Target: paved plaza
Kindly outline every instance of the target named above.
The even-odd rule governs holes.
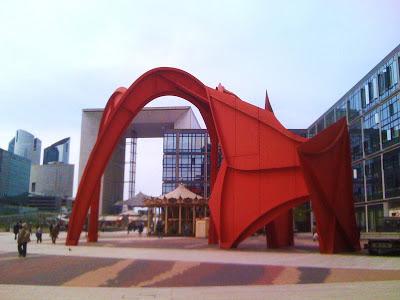
[[[276,250],[265,249],[265,237],[251,237],[236,250],[222,250],[214,246],[209,246],[205,239],[174,237],[160,239],[144,236],[140,237],[135,233],[118,232],[114,233],[101,233],[99,243],[86,243],[83,237],[79,247],[68,247],[64,245],[65,233],[62,234],[56,245],[51,244],[50,239],[46,235],[42,244],[36,244],[32,234],[32,241],[28,246],[28,257],[19,259],[16,252],[16,246],[12,233],[0,233],[0,299],[26,299],[26,295],[37,298],[46,293],[57,298],[70,298],[94,296],[99,299],[106,298],[168,299],[193,297],[198,298],[264,298],[268,295],[281,295],[292,298],[331,298],[335,297],[369,299],[376,298],[396,299],[400,298],[400,257],[381,257],[369,256],[364,253],[341,255],[322,255],[318,253],[317,243],[312,242],[310,235],[296,235],[296,247]]]

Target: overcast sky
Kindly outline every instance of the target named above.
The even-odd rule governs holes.
[[[118,86],[128,86],[141,74],[154,67],[171,66],[186,70],[212,88],[220,83],[243,99],[255,105],[263,107],[266,87],[275,112],[280,121],[288,128],[306,128],[324,112],[396,46],[400,43],[400,0],[352,1],[136,1],[0,1],[0,147],[6,149],[17,128],[27,130],[41,139],[43,148],[62,138],[71,137],[71,163],[75,164],[76,178],[78,172],[81,114],[83,108],[104,107],[108,98]],[[138,145],[137,190],[156,195],[161,193],[161,141],[141,140]],[[188,105],[184,100],[162,99],[150,105]]]

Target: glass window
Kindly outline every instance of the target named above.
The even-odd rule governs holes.
[[[324,117],[320,118],[317,122],[317,131],[318,133],[324,130],[325,126],[324,125]]]
[[[340,120],[341,118],[346,117],[346,103],[344,100],[341,104],[340,102],[336,108],[335,107],[336,120]]]
[[[400,138],[400,97],[399,95],[388,101],[381,106],[381,118],[382,128],[381,132],[382,138],[382,147],[385,148],[394,144],[398,143]]]
[[[368,227],[370,232],[380,231],[382,229],[383,221],[383,206],[384,205],[381,204],[377,205],[372,205],[367,207],[368,213]]]
[[[365,163],[366,190],[367,194],[367,200],[369,201],[371,200],[382,199],[382,179],[381,164],[381,160],[380,156],[379,156],[372,159],[366,160]]]
[[[396,149],[383,155],[384,174],[385,182],[385,194],[387,198],[390,198],[400,196],[400,149]]]
[[[352,120],[358,116],[360,115],[361,107],[361,95],[359,90],[358,90],[352,94],[347,101],[348,121]]]
[[[164,134],[164,139],[163,144],[164,152],[176,152],[176,134],[166,133],[168,134]]]
[[[168,193],[172,191],[176,188],[175,183],[163,183],[162,186],[162,193],[164,194]]]
[[[355,207],[356,220],[357,226],[360,231],[365,232],[366,230],[366,224],[365,211],[364,207],[357,207],[356,209]]]
[[[181,133],[179,137],[180,139],[180,143],[179,148],[180,152],[198,152],[198,153],[207,151],[206,150],[205,145],[205,139],[206,133]]]
[[[372,80],[372,91],[373,99],[377,99],[378,97],[378,78],[375,76]]]
[[[365,201],[364,196],[364,172],[363,163],[360,163],[353,166],[353,191],[354,201],[357,202],[363,202]]]
[[[358,121],[357,121],[349,127],[350,139],[351,144],[351,148],[352,160],[356,160],[361,159],[363,155],[362,146],[362,131],[361,120],[360,120]]]
[[[176,156],[175,154],[169,155],[164,154],[163,161],[163,180],[175,180],[176,176]]]
[[[369,104],[368,88],[368,84],[365,89],[365,87],[361,88],[360,92],[361,98],[361,104],[363,109],[365,109],[367,105],[368,104]]]
[[[325,119],[326,127],[328,127],[332,124],[336,122],[335,121],[334,109],[331,110],[326,114]]]
[[[204,180],[205,171],[204,164],[204,156],[203,154],[191,155],[181,154],[179,158],[179,180],[187,181],[198,180]]]
[[[373,153],[376,151],[380,150],[379,124],[379,116],[378,109],[376,109],[365,116],[364,119],[363,129],[364,133],[364,151],[366,155]]]
[[[316,135],[316,125],[313,125],[313,126],[309,128],[308,133],[308,137],[311,138]]]

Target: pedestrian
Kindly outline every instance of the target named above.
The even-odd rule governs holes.
[[[318,239],[318,235],[317,230],[316,223],[314,220],[312,230],[313,241],[317,241]]]
[[[185,223],[184,226],[184,230],[183,230],[184,232],[184,236],[189,236],[190,234],[190,228],[188,223]]]
[[[18,235],[20,229],[19,224],[20,223],[16,223],[13,227],[13,232],[15,236],[14,238],[15,240],[17,239],[17,235]]]
[[[40,225],[38,225],[36,229],[36,233],[37,243],[40,243],[38,242],[42,243],[42,229]]]
[[[163,223],[161,219],[159,219],[156,224],[156,229],[158,237],[158,238],[162,238],[163,230]]]
[[[141,236],[144,229],[144,225],[141,221],[138,226],[138,231],[140,236]]]
[[[30,233],[28,229],[28,227],[26,223],[24,223],[22,224],[22,228],[19,232],[17,241],[19,257],[26,257],[27,251],[27,243],[30,242]]]
[[[53,228],[54,227],[52,222],[51,224],[50,222],[49,229],[49,234],[50,238],[52,238],[52,234]]]
[[[30,223],[28,223],[28,228],[30,236],[32,233],[32,224]]]
[[[56,243],[56,238],[57,240],[60,229],[60,225],[57,223],[52,229],[51,233],[50,233],[53,245],[54,244]]]

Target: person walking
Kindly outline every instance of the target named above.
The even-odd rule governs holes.
[[[53,227],[52,228],[52,229],[50,233],[51,239],[52,239],[52,243],[55,244],[56,242],[57,237],[58,239],[58,235],[60,230],[60,226],[58,223]]]
[[[312,232],[312,237],[314,242],[319,240],[317,239],[319,238],[318,235],[316,224],[315,220],[313,223]]]
[[[140,222],[138,226],[138,231],[140,236],[141,236],[144,229],[144,225],[143,222]]]
[[[38,225],[36,229],[36,233],[37,243],[40,243],[38,242],[42,243],[42,229],[40,225]]]
[[[156,224],[156,229],[158,237],[158,238],[162,238],[163,228],[163,224],[161,219],[159,219]]]
[[[13,227],[13,232],[15,236],[14,238],[16,241],[20,228],[19,223],[16,223]]]
[[[27,251],[27,243],[30,242],[30,233],[28,229],[28,227],[26,223],[24,223],[22,224],[22,228],[19,232],[17,241],[19,257],[26,257]]]

